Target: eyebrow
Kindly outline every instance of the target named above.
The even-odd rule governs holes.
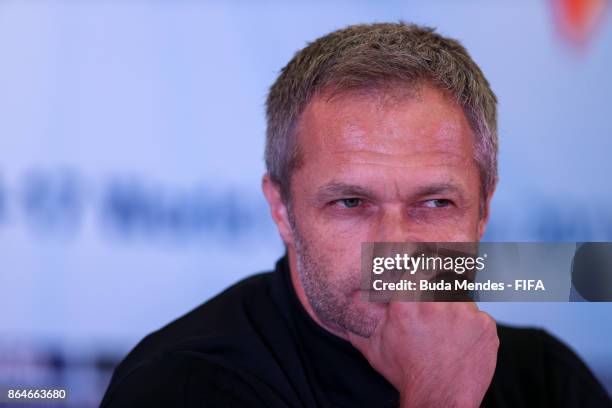
[[[339,196],[352,197],[350,196],[371,197],[375,195],[369,190],[361,186],[342,182],[332,181],[327,183],[320,187],[316,195],[317,199],[322,201],[330,198],[334,198]]]
[[[465,197],[463,191],[459,186],[454,183],[450,182],[443,182],[439,183],[434,183],[423,186],[417,189],[412,195],[414,197],[421,197],[430,196],[447,193],[456,194],[461,198]]]
[[[320,187],[316,195],[317,200],[324,201],[332,198],[341,197],[374,197],[376,194],[363,186],[336,181],[331,181]],[[417,199],[422,197],[431,196],[442,194],[456,194],[461,199],[465,198],[463,191],[459,186],[452,182],[437,182],[418,187],[415,191],[411,192],[410,199]]]

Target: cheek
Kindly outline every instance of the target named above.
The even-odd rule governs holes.
[[[407,211],[402,219],[391,219],[381,216],[329,217],[313,212],[302,220],[300,230],[304,238],[308,240],[312,247],[316,247],[320,250],[351,254],[360,253],[362,242],[410,241],[415,242],[474,242],[479,240],[479,215],[477,211],[465,212],[461,214],[417,214]]]
[[[361,243],[368,240],[370,224],[353,220],[345,220],[327,219],[323,217],[314,216],[306,219],[301,230],[303,233],[303,238],[308,240],[309,245],[313,248],[326,252],[334,254],[334,257],[339,258],[346,256],[353,256],[360,253]]]
[[[361,240],[353,234],[344,234],[336,232],[334,228],[329,225],[311,223],[299,232],[302,244],[308,248],[310,267],[316,268],[317,278],[326,285],[333,286],[335,291],[347,293],[358,288],[361,281]]]
[[[312,257],[316,258],[317,262],[325,268],[327,277],[332,280],[339,280],[354,279],[355,275],[359,276],[361,264],[361,243],[368,241],[368,224],[347,220],[330,219],[314,209],[303,209],[300,219],[296,218],[299,234],[303,244],[307,246]]]
[[[459,228],[444,230],[440,231],[434,235],[421,240],[419,241],[428,242],[478,242],[478,233],[477,229],[470,226],[464,228],[458,229]]]
[[[442,242],[475,242],[479,240],[479,218],[477,213],[473,214],[470,213],[450,220],[444,223],[441,223],[434,228],[428,228],[428,235],[430,235],[427,240]]]

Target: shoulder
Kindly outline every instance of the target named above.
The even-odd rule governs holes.
[[[231,348],[247,347],[253,332],[251,313],[254,303],[262,312],[273,313],[274,306],[269,295],[271,278],[275,272],[267,272],[251,276],[240,281],[208,301],[144,338],[133,348],[115,370],[104,400],[105,404],[118,389],[127,390],[134,398],[138,397],[138,387],[134,384],[149,384],[143,392],[147,395],[161,394],[156,397],[163,399],[163,393],[172,393],[172,385],[185,387],[190,377],[199,376],[227,380],[213,383],[208,382],[211,386],[237,384],[235,373],[227,367],[220,367],[223,363],[215,360],[216,356],[233,352]],[[155,387],[157,383],[170,385],[162,388]],[[224,353],[218,353],[218,347],[225,347]],[[121,396],[120,401],[128,401],[129,397]],[[224,395],[220,391],[214,395]]]
[[[267,406],[267,402],[278,401],[277,406],[281,406],[280,399],[273,391],[257,378],[251,378],[203,357],[180,351],[167,351],[144,361],[136,368],[130,372],[106,394],[101,404],[103,408],[136,407],[217,407]]]
[[[580,378],[590,379],[592,375],[589,369],[573,350],[560,340],[549,333],[545,330],[537,328],[521,328],[503,325],[498,325],[498,334],[500,341],[499,357],[506,365],[513,361],[516,368],[527,366],[532,371],[536,369],[548,370],[559,367],[564,368],[564,371]]]
[[[504,389],[504,393],[520,394],[528,401],[538,400],[542,406],[610,406],[609,396],[587,366],[571,348],[545,330],[533,328],[519,328],[502,325],[498,325],[498,332],[500,343],[497,366],[493,381],[494,388]]]

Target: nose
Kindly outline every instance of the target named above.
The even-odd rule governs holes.
[[[419,242],[419,235],[416,227],[408,216],[405,207],[398,204],[394,206],[390,206],[382,210],[378,218],[375,222],[378,224],[373,229],[373,234],[374,242]]]

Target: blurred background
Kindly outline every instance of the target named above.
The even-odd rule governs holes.
[[[0,385],[56,385],[69,387],[71,407],[97,406],[115,365],[145,335],[190,310],[245,275],[270,269],[283,251],[259,188],[263,171],[264,101],[268,87],[295,51],[322,34],[352,23],[403,20],[437,27],[440,33],[460,39],[483,69],[499,99],[501,181],[494,199],[488,241],[612,241],[612,74],[612,25],[609,0],[331,1],[112,1],[4,1],[0,2]],[[607,303],[481,304],[501,322],[544,327],[576,350],[612,392],[612,305]]]

